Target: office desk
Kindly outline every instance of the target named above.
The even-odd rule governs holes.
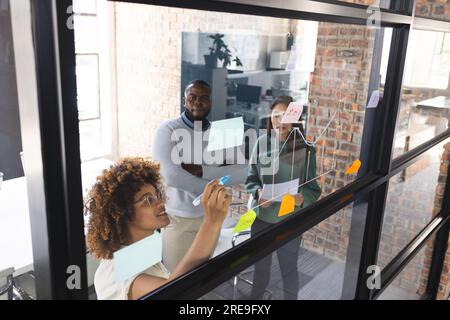
[[[27,272],[33,270],[33,258],[31,232],[26,181],[25,177],[2,181],[2,186],[0,192],[0,270],[13,266],[16,270],[15,275],[19,275]]]

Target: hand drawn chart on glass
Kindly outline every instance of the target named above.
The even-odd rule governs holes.
[[[303,192],[306,187],[311,187],[314,183],[319,190],[317,195],[310,203],[318,200],[321,193],[326,195],[335,190],[323,192],[324,186],[332,184],[338,186],[333,179],[337,176],[350,176],[347,180],[353,179],[361,168],[361,162],[355,152],[347,157],[338,158],[341,152],[344,139],[337,140],[343,137],[351,124],[348,120],[349,114],[353,116],[358,110],[354,109],[354,104],[347,103],[348,84],[343,83],[336,91],[334,102],[320,107],[320,130],[308,132],[301,125],[300,118],[303,112],[303,104],[294,102],[289,105],[281,120],[282,124],[289,124],[293,126],[284,142],[278,142],[277,146],[273,147],[271,158],[272,163],[278,162],[278,166],[271,164],[271,168],[281,170],[284,163],[284,180],[280,181],[275,181],[276,172],[268,170],[261,174],[269,178],[265,180],[259,204],[248,208],[250,213],[257,212],[258,208],[263,207],[267,204],[278,209],[277,217],[283,217],[296,213],[304,200]],[[319,108],[320,103],[314,101],[308,105],[308,109],[315,108],[314,114],[310,114],[309,124],[318,120],[313,118]],[[297,178],[294,171],[303,166],[304,173],[301,179]],[[253,222],[252,215],[241,229],[250,227]],[[309,150],[303,154],[297,153],[298,149]],[[290,171],[286,175],[286,168]]]

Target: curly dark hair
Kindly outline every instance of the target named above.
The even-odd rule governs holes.
[[[113,253],[119,249],[123,244],[127,242],[127,224],[134,215],[133,204],[135,194],[146,184],[150,184],[156,189],[157,195],[161,199],[165,200],[165,191],[159,171],[159,165],[149,160],[139,157],[128,157],[119,161],[117,164],[111,165],[109,169],[103,170],[102,174],[98,176],[95,184],[90,191],[86,205],[85,214],[89,215],[87,242],[90,252],[94,254],[98,259],[113,259]]]

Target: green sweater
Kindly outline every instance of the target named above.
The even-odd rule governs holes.
[[[269,184],[285,182],[298,178],[301,184],[316,177],[316,153],[313,147],[306,147],[306,145],[297,143],[295,149],[292,143],[288,143],[283,147],[284,142],[279,141],[276,150],[272,150],[270,136],[264,135],[259,138],[253,150],[250,161],[246,183],[246,190],[253,195],[252,209],[258,205],[258,199],[257,190],[263,188],[263,184]],[[296,205],[295,211],[308,206],[319,198],[321,191],[316,179],[299,188],[299,192],[303,195],[304,201],[300,207]],[[258,218],[269,223],[277,223],[290,215],[278,217],[281,202],[275,202],[267,208],[258,207],[254,210]],[[274,157],[279,159],[278,171],[273,175],[273,161],[268,161]],[[267,150],[260,150],[258,146],[261,139],[265,145],[267,139]],[[307,164],[308,155],[307,150],[309,150],[309,167]],[[283,146],[282,152],[277,156]],[[293,157],[294,152],[294,163],[292,162]],[[282,199],[275,199],[279,201]]]

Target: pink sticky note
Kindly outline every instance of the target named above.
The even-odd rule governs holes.
[[[376,108],[378,105],[380,98],[380,92],[379,90],[375,90],[374,92],[373,90],[371,97],[367,106],[367,108]]]
[[[281,121],[281,123],[294,123],[298,122],[303,110],[303,106],[301,103],[297,102],[291,102],[288,107]]]

